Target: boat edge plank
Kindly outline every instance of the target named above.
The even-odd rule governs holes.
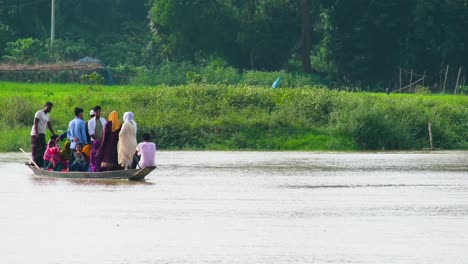
[[[65,172],[51,171],[40,169],[30,164],[26,164],[32,171],[34,175],[44,177],[64,178],[77,179],[119,179],[138,180],[142,180],[156,168],[156,166],[152,167],[146,167],[142,169],[137,169],[121,170],[101,172],[74,172],[76,171]]]

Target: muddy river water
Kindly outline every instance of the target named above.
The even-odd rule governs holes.
[[[35,177],[24,164],[27,160],[22,153],[0,153],[0,263],[84,263],[136,263],[140,264],[159,263],[299,263],[451,263],[468,263],[468,152],[460,151],[432,152],[340,153],[299,152],[230,152],[162,151],[157,153],[158,168],[141,183],[118,180],[80,180],[41,178]]]

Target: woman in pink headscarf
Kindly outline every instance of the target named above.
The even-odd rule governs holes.
[[[123,124],[119,134],[118,151],[118,161],[119,165],[125,169],[131,168],[133,162],[133,158],[136,150],[137,142],[136,135],[137,129],[137,125],[134,119],[134,114],[131,112],[125,112],[123,116],[124,123]]]

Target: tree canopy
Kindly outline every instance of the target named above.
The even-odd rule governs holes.
[[[307,73],[323,71],[336,80],[357,83],[377,84],[384,83],[393,78],[400,67],[439,76],[441,69],[448,65],[456,67],[466,66],[468,37],[468,0],[390,0],[386,1],[366,0],[345,1],[339,0],[193,0],[189,1],[179,0],[56,0],[56,42],[51,46],[49,41],[51,0],[0,0],[0,56],[3,61],[24,63],[70,61],[86,56],[97,57],[109,65],[128,65],[153,67],[166,62],[189,62],[197,64],[213,61],[242,70],[253,69],[269,71],[274,70],[293,70]]]

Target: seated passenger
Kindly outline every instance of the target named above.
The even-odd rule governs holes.
[[[56,135],[52,135],[47,144],[46,151],[45,151],[43,156],[44,164],[44,169],[48,170],[49,169],[52,167],[51,159],[52,155],[50,149],[50,148],[55,147],[58,145],[56,139],[57,141],[58,136]]]
[[[101,163],[102,159],[97,154],[97,152],[101,144],[100,140],[94,140],[93,143],[93,147],[91,151],[90,158],[90,171],[93,172],[99,172],[101,167]]]
[[[92,147],[92,145],[90,144],[86,144],[88,145],[84,145],[82,149],[82,152],[85,153],[88,158],[89,158],[91,153]]]
[[[76,146],[76,151],[72,154],[73,156],[72,163],[70,167],[71,172],[72,171],[89,171],[89,163],[88,158],[84,152],[82,152],[83,146],[81,143],[77,143]]]
[[[51,157],[50,162],[52,167],[51,168],[52,170],[57,171],[63,171],[67,170],[67,161],[62,157],[60,153],[61,153],[60,149],[58,146],[58,144],[54,145],[56,146],[53,146],[49,149]]]
[[[155,166],[155,157],[156,147],[155,143],[151,142],[150,135],[149,133],[144,133],[143,136],[143,142],[139,143],[136,148],[136,152],[135,154],[140,156],[140,159],[138,163],[138,167],[141,168]]]
[[[71,159],[71,152],[70,145],[71,147],[71,143],[68,139],[66,140],[65,141],[63,147],[61,150],[60,154],[63,159],[68,163]]]

